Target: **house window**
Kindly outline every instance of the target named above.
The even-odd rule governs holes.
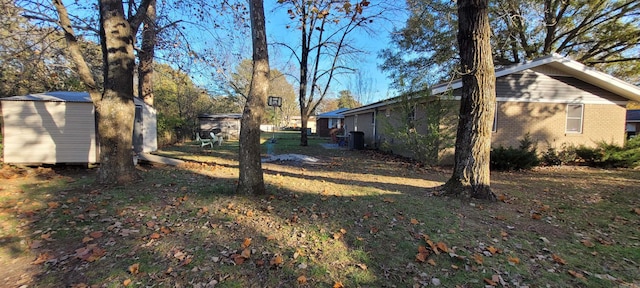
[[[568,104],[567,106],[566,129],[566,133],[582,133],[583,116],[584,104]]]

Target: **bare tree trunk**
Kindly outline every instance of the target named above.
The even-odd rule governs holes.
[[[251,0],[250,5],[250,12],[252,32],[253,52],[253,73],[248,97],[245,105],[241,122],[240,140],[239,163],[240,172],[238,185],[236,191],[240,194],[255,194],[257,195],[266,193],[261,165],[260,150],[260,125],[264,112],[266,100],[269,88],[269,64],[264,13],[263,0]]]
[[[100,160],[101,164],[98,174],[98,182],[104,184],[124,184],[140,178],[135,169],[132,156],[132,139],[135,108],[133,100],[133,70],[135,65],[133,48],[134,36],[129,23],[125,18],[122,0],[100,0],[100,5],[101,43],[103,55],[104,89],[101,100],[95,103],[100,141]]]
[[[309,38],[307,30],[307,19],[306,6],[301,4],[302,13],[300,15],[303,19],[301,22],[302,25],[301,30],[301,36],[302,42],[300,64],[300,76],[299,99],[301,118],[301,131],[300,146],[308,146],[308,140],[305,129],[307,125],[306,120],[309,108],[307,104],[307,95],[308,73],[309,42]]]
[[[146,16],[143,22],[142,40],[141,51],[139,54],[139,60],[138,73],[139,79],[138,96],[148,105],[153,106],[154,102],[153,85],[152,78],[153,80],[154,57],[156,37],[157,32],[156,25],[156,0],[151,0],[147,12]]]
[[[488,14],[488,0],[458,0],[459,29],[458,40],[461,60],[462,78],[462,94],[460,106],[460,116],[457,131],[455,149],[455,162],[452,176],[443,187],[446,195],[486,199],[495,201],[496,197],[490,188],[490,163],[491,133],[496,101],[495,88],[495,74],[490,43],[490,30]]]

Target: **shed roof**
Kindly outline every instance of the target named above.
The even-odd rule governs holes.
[[[640,102],[640,87],[634,85],[615,77],[586,66],[578,62],[555,53],[550,55],[527,62],[506,67],[495,71],[495,77],[497,78],[540,66],[547,65],[583,81],[626,98],[630,100]],[[396,103],[400,101],[400,97],[398,96],[357,108],[343,112],[344,115],[348,115],[355,114],[359,112]],[[453,81],[436,85],[431,88],[431,94],[435,95],[451,90],[462,88],[462,79],[457,79]]]
[[[0,98],[0,101],[32,101],[55,102],[63,102],[86,103],[93,103],[88,92],[61,91],[53,91],[51,92],[47,92],[31,94],[19,96],[15,96]],[[140,105],[144,103],[140,98],[134,97],[135,104]]]
[[[626,122],[640,122],[640,110],[627,110],[626,113]]]
[[[348,108],[339,108],[339,109],[323,113],[317,115],[317,117],[318,119],[323,118],[344,118],[344,115],[339,113],[341,113],[350,109]]]

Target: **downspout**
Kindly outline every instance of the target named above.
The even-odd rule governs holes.
[[[373,143],[374,149],[378,149],[379,146],[377,134],[377,120],[378,110],[377,106],[374,110],[373,117]]]

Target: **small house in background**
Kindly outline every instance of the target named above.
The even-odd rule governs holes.
[[[544,151],[550,146],[560,150],[562,144],[594,146],[600,141],[619,145],[623,145],[625,140],[625,124],[630,128],[629,122],[625,123],[626,110],[625,106],[630,100],[640,102],[640,88],[617,78],[556,54],[554,54],[528,62],[507,67],[496,71],[496,107],[492,129],[492,146],[517,147],[521,139],[528,134],[534,142],[538,143],[538,151]],[[343,112],[348,131],[360,131],[364,133],[365,146],[379,149],[384,142],[395,154],[398,150],[398,140],[385,134],[385,119],[395,119],[410,117],[415,119],[424,118],[426,106],[430,98],[443,96],[443,99],[451,99],[455,103],[453,113],[457,113],[461,94],[462,80],[457,80],[432,87],[430,95],[421,105],[416,105],[409,115],[398,115],[404,111],[399,108],[402,98],[396,97]],[[440,152],[439,159],[440,163],[447,163],[452,159],[453,149]],[[417,133],[425,133],[418,129]]]
[[[97,128],[94,106],[87,92],[77,92],[60,91],[9,97],[0,99],[3,123],[2,127],[4,151],[3,155],[5,163],[26,164],[42,164],[75,163],[79,164],[99,162],[99,139],[96,132]],[[157,150],[157,141],[156,112],[154,108],[145,104],[141,99],[133,98],[136,106],[133,141],[134,151],[139,152],[151,152]]]
[[[627,110],[626,115],[626,128],[627,138],[633,138],[637,136],[637,135],[640,131],[640,110]]]
[[[286,123],[286,128],[296,130],[300,130],[302,124],[301,117],[302,116],[297,115],[295,116],[290,116],[289,119],[288,123]],[[316,116],[310,116],[307,122],[307,126],[308,134],[313,134],[317,132],[316,126]]]
[[[344,115],[339,113],[349,110],[348,108],[341,108],[339,109],[323,113],[316,116],[317,120],[316,121],[317,135],[323,137],[330,137],[330,131],[332,128],[336,128],[340,129],[344,127]]]
[[[200,136],[205,138],[209,138],[209,132],[222,133],[224,138],[228,139],[232,138],[234,139],[238,139],[240,134],[241,122],[242,114],[238,113],[229,113],[227,114],[201,114],[198,116],[199,124],[199,130]]]

